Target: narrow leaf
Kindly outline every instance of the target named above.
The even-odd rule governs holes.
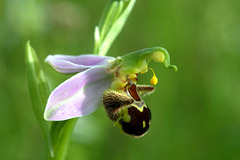
[[[112,1],[111,8],[110,8],[105,20],[105,22],[101,28],[100,27],[101,35],[101,39],[99,40],[103,41],[106,37],[109,31],[115,22],[119,17],[122,13],[123,11],[124,3],[127,3],[120,0],[114,0],[116,1]]]
[[[128,1],[124,1],[124,6],[126,6],[124,9],[122,6],[118,6],[121,8],[122,12],[117,18],[114,22],[109,30],[108,29],[107,35],[105,35],[104,39],[101,43],[99,47],[99,55],[106,55],[107,52],[111,46],[111,45],[114,41],[121,31],[126,22],[128,17],[132,10],[136,1],[137,0],[130,0]]]
[[[97,44],[96,41],[96,37],[95,35],[95,39],[94,49],[93,54],[106,55],[106,53],[110,47],[112,43],[115,39],[123,27],[128,16],[130,12],[133,7],[136,0],[109,0],[109,2],[102,16],[98,26],[97,27],[99,30],[99,40]],[[115,23],[119,21],[119,18],[121,18],[123,23],[121,24],[118,23],[118,29],[113,29],[117,32],[111,33],[109,35],[109,33],[115,25]],[[109,39],[111,40],[107,42],[110,42],[108,46],[104,46],[105,47],[104,49],[102,45],[107,41],[105,40]],[[124,14],[126,16],[121,16]],[[95,32],[96,34],[96,29]]]
[[[44,110],[47,100],[49,94],[49,90],[47,82],[37,56],[34,50],[31,46],[29,40],[26,45],[25,57],[27,73],[28,83],[30,95],[32,103],[32,107],[36,118],[42,131],[44,139],[45,139],[47,145],[48,151],[50,157],[53,157],[53,151],[51,143],[51,138],[49,132],[49,122],[45,121],[43,117]]]
[[[100,37],[99,28],[98,26],[95,27],[94,38],[94,46],[98,46],[99,44]]]

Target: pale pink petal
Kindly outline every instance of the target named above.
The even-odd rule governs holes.
[[[59,72],[64,73],[74,73],[83,71],[90,68],[94,66],[107,64],[109,60],[113,60],[116,58],[111,57],[94,55],[88,54],[84,55],[77,56],[65,55],[50,55],[45,59],[45,63],[46,62]]]
[[[112,81],[112,77],[105,72],[105,67],[101,66],[97,66],[99,67],[94,67],[87,70],[79,73],[64,82],[57,87],[51,94],[48,100],[44,115],[44,119],[52,121],[59,121],[87,115],[93,112],[101,105],[102,101],[102,93],[110,87]]]

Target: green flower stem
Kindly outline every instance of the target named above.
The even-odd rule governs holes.
[[[71,120],[53,122],[52,125],[51,130],[51,134],[52,142],[54,149],[54,157],[52,157],[48,160],[64,160],[67,154],[68,148],[70,141],[72,133],[73,130],[78,118],[73,118],[75,119],[69,119]]]

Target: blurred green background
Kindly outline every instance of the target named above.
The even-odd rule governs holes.
[[[200,1],[194,0],[138,0],[123,31],[114,43],[109,52],[108,56],[120,56],[126,53],[145,48],[157,46],[162,46],[170,52],[172,64],[176,64],[179,68],[178,72],[166,69],[161,65],[153,62],[149,65],[154,68],[159,80],[155,93],[145,99],[152,112],[152,121],[150,129],[147,135],[140,139],[134,139],[120,133],[106,115],[102,107],[91,115],[80,118],[75,128],[67,157],[70,160],[157,160],[240,160],[240,18],[240,0],[204,0]],[[0,0],[0,7],[0,138],[0,159],[15,160],[41,160],[46,158],[45,144],[32,110],[28,91],[24,58],[25,42],[31,39],[31,45],[35,48],[43,67],[51,89],[55,87],[69,77],[56,72],[44,63],[44,58],[50,54],[70,54],[75,55],[92,52],[93,46],[93,31],[108,0]],[[148,84],[152,74],[150,72],[139,77],[141,83]]]

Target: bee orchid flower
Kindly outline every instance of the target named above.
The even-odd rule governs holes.
[[[151,85],[156,85],[157,81],[154,71],[150,68],[148,68],[148,64],[151,59],[157,62],[162,63],[168,68],[172,68],[177,71],[177,66],[170,65],[170,58],[168,53],[164,48],[158,47],[144,49],[130,53],[118,58],[94,55],[89,54],[77,56],[57,55],[50,55],[44,60],[57,71],[64,74],[73,73],[78,73],[62,83],[56,88],[52,92],[48,99],[44,115],[44,119],[51,121],[60,121],[83,116],[90,114],[103,104],[110,119],[117,123],[121,124],[120,128],[124,129],[124,123],[131,123],[131,111],[141,119],[141,127],[134,128],[140,133],[134,133],[130,130],[124,130],[125,133],[135,136],[140,136],[145,133],[149,126],[151,116],[149,111],[140,105],[145,105],[140,96],[146,92],[153,90],[153,87],[142,87],[137,86],[137,74],[147,72],[149,69],[153,71],[153,76],[150,81]],[[145,112],[145,110],[148,112],[141,118],[141,113]],[[135,109],[129,110],[130,106],[134,106]],[[141,112],[136,112],[136,108]],[[141,129],[146,128],[145,131]],[[132,119],[133,121],[136,117]]]

